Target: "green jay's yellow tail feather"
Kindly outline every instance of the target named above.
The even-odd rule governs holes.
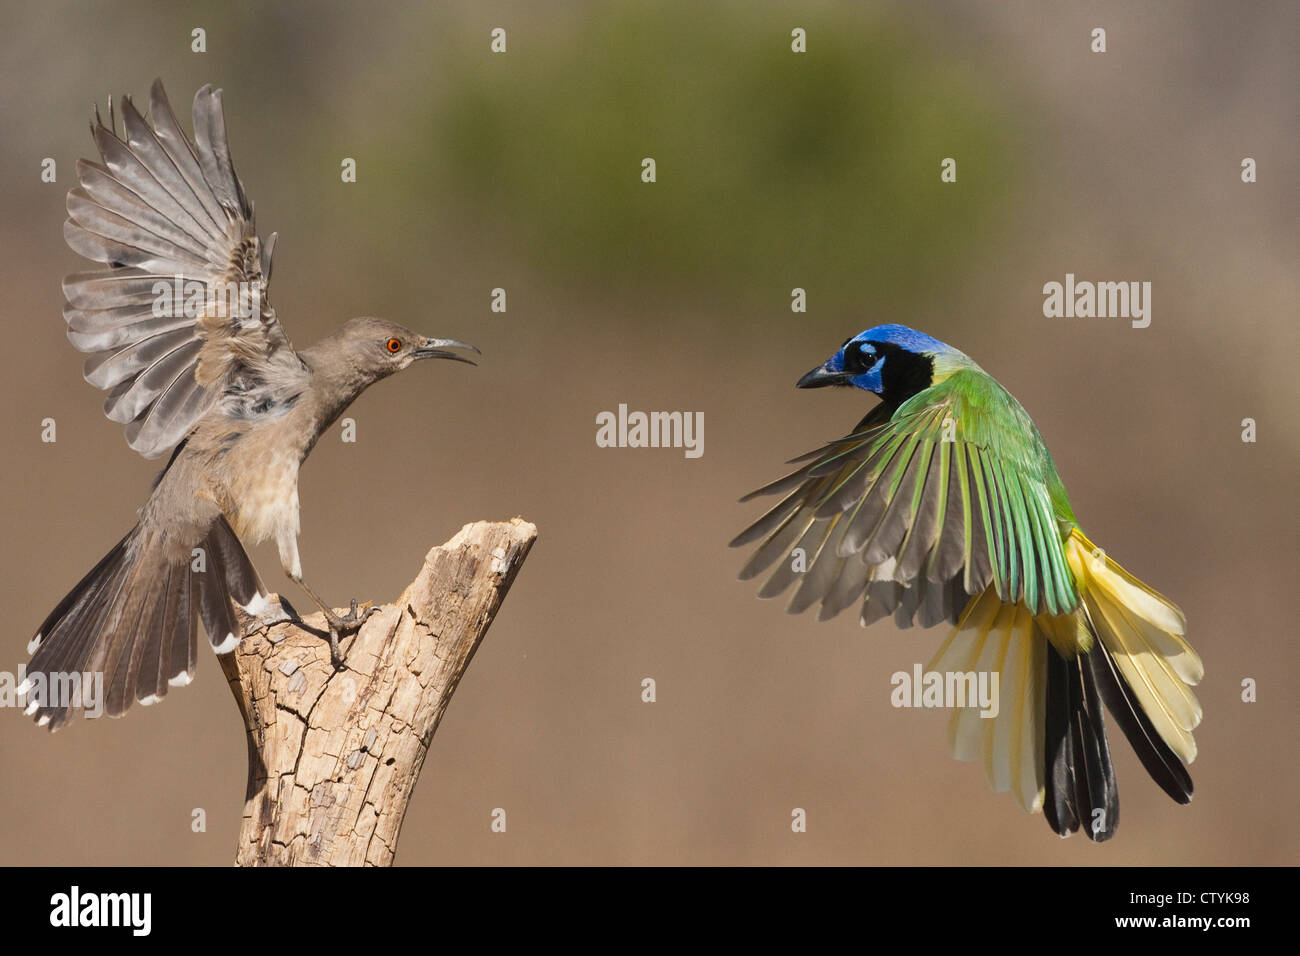
[[[1003,604],[993,586],[971,601],[927,668],[930,673],[999,673],[996,716],[982,717],[978,707],[956,707],[949,722],[948,742],[950,753],[959,760],[982,759],[988,784],[996,792],[1011,790],[1022,808],[1032,813],[1041,810],[1043,801],[1043,727],[1046,643],[1037,632],[1033,616],[1024,606]]]
[[[1203,711],[1189,687],[1200,682],[1204,672],[1201,660],[1185,639],[1186,619],[1179,608],[1162,595],[1135,578],[1075,529],[1066,541],[1066,555],[1078,586],[1090,626],[1115,661],[1121,675],[1140,703],[1145,714],[1166,744],[1187,764],[1195,760],[1197,749],[1191,732],[1199,725]]]

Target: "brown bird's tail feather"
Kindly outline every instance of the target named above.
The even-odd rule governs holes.
[[[135,527],[68,593],[45,620],[27,648],[32,655],[19,690],[27,701],[26,714],[53,731],[77,716],[121,716],[133,703],[152,704],[162,699],[171,687],[190,683],[197,663],[197,624],[200,618],[216,653],[233,652],[243,631],[233,602],[255,615],[266,606],[265,592],[249,558],[224,517],[219,517],[197,549],[179,548],[163,533]]]

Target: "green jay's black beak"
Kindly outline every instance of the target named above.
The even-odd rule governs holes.
[[[844,384],[847,378],[845,372],[828,370],[825,364],[813,369],[801,377],[796,384],[796,388],[814,388],[838,385]]]

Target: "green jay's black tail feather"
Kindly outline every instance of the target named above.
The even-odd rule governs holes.
[[[1106,737],[1101,697],[1089,656],[1081,654],[1069,661],[1049,645],[1047,656],[1044,813],[1051,828],[1060,836],[1067,836],[1082,828],[1094,842],[1103,842],[1113,836],[1120,820],[1117,787]]]
[[[1112,836],[1120,819],[1114,772],[1107,744],[1102,706],[1109,710],[1153,780],[1177,803],[1189,804],[1194,787],[1186,767],[1156,732],[1103,642],[1097,639],[1091,651],[1067,661],[1052,647],[1048,653],[1045,735],[1046,790],[1043,810],[1052,829],[1063,837],[1083,827],[1091,839],[1100,843]]]
[[[1159,735],[1118,669],[1110,653],[1099,639],[1086,659],[1101,698],[1130,743],[1141,762],[1152,778],[1171,798],[1180,804],[1189,804],[1193,791],[1193,784],[1188,770]]]

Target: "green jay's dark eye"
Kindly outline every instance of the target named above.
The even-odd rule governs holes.
[[[857,374],[868,371],[875,365],[879,357],[874,346],[867,342],[860,342],[853,348],[846,351],[844,357],[844,370],[851,374]]]
[[[396,353],[400,351],[402,347],[402,341],[395,337],[389,339],[386,344],[387,350],[391,353]]]

